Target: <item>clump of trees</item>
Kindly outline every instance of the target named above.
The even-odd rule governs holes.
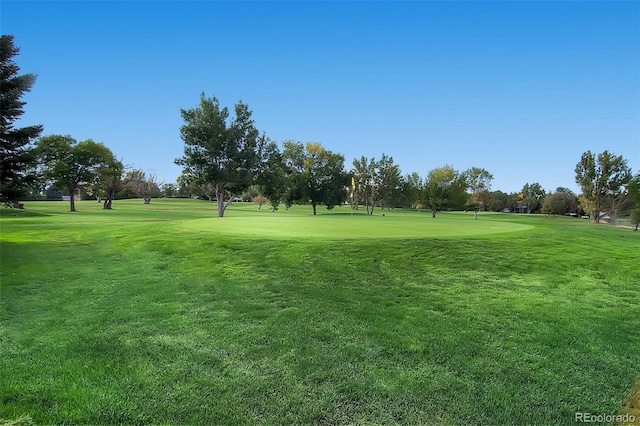
[[[590,151],[583,153],[575,168],[576,176],[576,182],[581,188],[583,192],[581,198],[585,208],[589,212],[594,224],[599,222],[603,212],[614,213],[628,211],[637,198],[639,176],[634,177],[623,156],[617,156],[606,150],[596,155]]]
[[[463,209],[467,203],[468,195],[466,191],[468,186],[464,174],[457,171],[451,166],[447,166],[436,168],[429,172],[427,178],[425,185],[423,199],[423,205],[430,209],[434,219],[439,211],[455,209]]]
[[[288,141],[284,143],[283,159],[290,176],[286,202],[290,205],[294,201],[307,201],[312,207],[313,216],[317,214],[317,205],[325,205],[328,210],[342,204],[347,198],[347,192],[348,176],[344,169],[344,157],[325,149],[318,143],[308,143],[304,145],[299,142]]]
[[[19,74],[20,69],[13,59],[19,52],[19,48],[14,45],[14,36],[3,34],[0,38],[0,91],[1,95],[0,122],[0,202],[8,206],[20,206],[19,201],[34,193],[38,194],[46,199],[58,199],[65,193],[70,195],[70,211],[76,211],[74,193],[81,188],[91,194],[104,199],[104,209],[110,209],[116,193],[122,189],[122,175],[124,166],[104,144],[89,140],[78,142],[70,136],[54,135],[39,137],[43,130],[43,125],[36,125],[16,128],[15,123],[24,113],[25,102],[20,99],[30,91],[37,77],[33,74]]]
[[[318,142],[284,141],[281,149],[256,129],[247,105],[239,101],[235,107],[235,118],[230,118],[228,108],[221,107],[216,97],[208,98],[202,93],[198,107],[180,111],[184,122],[181,128],[181,136],[185,144],[183,156],[174,161],[184,168],[179,181],[200,194],[217,201],[218,217],[223,217],[226,209],[233,200],[244,194],[261,206],[267,199],[274,211],[283,203],[287,208],[295,202],[311,205],[313,215],[317,215],[317,207],[321,205],[331,209],[350,200],[353,208],[363,205],[367,214],[373,214],[376,207],[391,208],[402,206],[429,208],[434,218],[442,210],[472,208],[477,216],[479,209],[489,210],[492,174],[478,166],[461,173],[449,165],[431,170],[424,181],[415,173],[403,177],[392,157],[383,153],[380,159],[363,157],[353,161],[353,169],[345,171],[344,157],[325,148]],[[257,189],[260,194],[249,194]]]
[[[393,207],[401,197],[399,194],[402,186],[402,178],[399,166],[395,164],[392,157],[388,156],[383,153],[380,160],[373,158],[369,159],[363,155],[360,159],[354,159],[352,173],[353,180],[352,191],[352,203],[357,210],[358,205],[358,201],[364,204],[367,214],[372,215],[377,204],[383,207]]]
[[[38,139],[35,150],[39,163],[39,168],[44,179],[55,187],[62,190],[70,195],[70,211],[76,211],[74,194],[83,185],[101,189],[105,191],[109,190],[109,195],[112,201],[114,186],[113,179],[120,179],[121,173],[121,165],[110,150],[103,144],[88,140],[78,142],[70,136],[52,135]],[[104,207],[111,208],[110,200]]]
[[[567,214],[578,215],[578,210],[579,206],[578,197],[570,190],[559,186],[554,193],[547,194],[542,205],[541,212],[547,215],[563,215]]]

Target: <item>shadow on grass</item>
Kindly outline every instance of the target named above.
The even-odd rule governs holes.
[[[5,208],[0,208],[0,217],[7,218],[33,217],[43,217],[50,216],[50,214],[41,212],[34,211],[23,209],[19,209],[7,207],[3,207]]]

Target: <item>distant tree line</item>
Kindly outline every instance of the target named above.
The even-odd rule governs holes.
[[[473,210],[476,220],[480,211],[510,212],[581,216],[588,215],[596,224],[605,215],[628,215],[637,228],[640,211],[640,172],[633,175],[624,158],[605,151],[601,154],[583,153],[575,168],[576,180],[582,191],[580,196],[563,187],[547,194],[539,183],[527,183],[517,194],[491,190],[492,174],[479,166],[461,172],[450,165],[433,168],[424,178],[415,172],[404,175],[391,156],[382,153],[379,159],[362,156],[353,160],[347,169],[343,155],[329,151],[317,142],[284,141],[281,147],[256,128],[250,108],[240,100],[235,106],[233,114],[214,97],[208,98],[202,93],[197,107],[179,110],[183,121],[180,131],[185,153],[174,162],[184,168],[176,183],[159,183],[153,173],[128,167],[104,144],[90,140],[78,141],[67,135],[40,136],[43,130],[41,124],[15,129],[14,124],[23,113],[24,102],[20,98],[34,86],[34,74],[20,75],[13,58],[20,50],[13,45],[13,36],[3,35],[0,41],[1,83],[2,95],[0,149],[1,160],[0,201],[8,206],[20,206],[19,201],[29,199],[59,199],[64,195],[70,196],[70,210],[75,211],[75,196],[97,199],[105,209],[112,209],[114,199],[136,197],[149,204],[154,197],[200,197],[217,201],[218,216],[222,217],[230,204],[237,200],[254,201],[260,208],[267,203],[273,211],[296,204],[307,204],[315,216],[318,205],[331,209],[339,205],[348,205],[372,215],[376,209],[411,208],[429,210],[434,219],[441,210]]]
[[[606,151],[595,159],[586,152],[576,168],[576,181],[584,189],[580,198],[566,187],[547,194],[539,183],[526,183],[519,193],[508,194],[501,191],[491,191],[492,173],[478,166],[461,172],[450,165],[434,168],[423,178],[416,172],[404,176],[392,157],[383,153],[379,159],[362,156],[353,160],[351,167],[347,170],[343,156],[332,152],[313,142],[284,141],[281,149],[255,128],[248,106],[240,101],[235,107],[235,117],[230,118],[228,108],[221,108],[216,97],[208,98],[202,93],[198,107],[181,111],[184,122],[180,132],[185,145],[184,155],[175,161],[184,168],[179,180],[181,187],[188,187],[190,194],[204,194],[210,199],[218,201],[218,215],[222,217],[226,208],[234,199],[253,199],[261,208],[267,201],[273,210],[296,203],[310,205],[315,216],[319,204],[331,209],[338,205],[348,204],[354,209],[364,209],[367,214],[373,214],[376,209],[406,208],[429,209],[434,219],[438,212],[448,210],[472,210],[476,218],[479,211],[515,212],[581,216],[590,215],[595,222],[599,221],[603,211],[625,215],[638,207],[638,175],[633,177],[623,158],[613,156]]]

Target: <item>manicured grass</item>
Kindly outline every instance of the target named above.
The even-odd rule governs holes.
[[[256,424],[574,424],[575,412],[615,415],[640,372],[640,268],[638,264],[639,232],[602,226],[575,219],[520,215],[484,214],[475,222],[471,213],[443,213],[435,220],[427,213],[395,211],[370,217],[341,207],[312,218],[309,206],[273,213],[250,204],[231,206],[224,219],[215,218],[215,204],[191,200],[155,200],[147,207],[138,200],[115,201],[115,211],[102,211],[98,203],[80,202],[77,213],[69,213],[67,203],[26,203],[27,212],[1,211],[0,419],[16,419],[27,414],[38,424]]]

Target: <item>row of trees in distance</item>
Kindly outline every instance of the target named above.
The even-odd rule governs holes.
[[[23,113],[22,95],[31,89],[35,79],[33,74],[18,75],[19,68],[12,59],[20,51],[14,46],[12,36],[2,36],[0,47],[2,98],[0,200],[7,205],[56,191],[72,195],[79,191],[103,201],[105,209],[111,209],[114,199],[134,194],[148,204],[153,196],[204,196],[217,201],[218,216],[223,217],[226,209],[234,200],[251,198],[269,203],[273,210],[296,203],[309,204],[314,215],[321,204],[329,209],[344,203],[373,215],[375,208],[406,208],[429,209],[434,217],[442,210],[471,210],[477,213],[484,210],[555,214],[590,215],[595,222],[600,220],[601,212],[640,215],[640,173],[633,175],[624,158],[605,151],[599,154],[585,152],[576,166],[576,181],[583,191],[580,197],[563,187],[548,195],[538,183],[526,184],[518,194],[491,190],[492,173],[478,166],[460,172],[450,165],[434,168],[423,178],[417,172],[403,175],[392,157],[383,153],[379,159],[362,156],[354,160],[348,170],[343,155],[326,150],[321,144],[284,141],[281,147],[256,128],[249,106],[240,101],[235,105],[233,118],[227,108],[221,106],[215,97],[207,98],[203,92],[197,107],[179,110],[183,120],[180,132],[184,145],[184,155],[174,161],[184,169],[177,182],[160,185],[152,173],[130,169],[104,144],[89,140],[78,142],[70,136],[52,135],[41,137],[42,126],[14,128],[14,123]],[[70,210],[75,210],[74,197],[70,197]]]
[[[227,107],[221,108],[216,97],[208,98],[202,93],[198,107],[180,110],[184,123],[180,130],[185,146],[184,155],[175,162],[184,167],[180,181],[193,188],[210,188],[218,203],[218,216],[222,217],[229,203],[253,187],[277,210],[282,203],[288,206],[295,202],[310,204],[315,215],[318,205],[325,205],[329,209],[349,201],[353,208],[363,207],[369,215],[376,208],[410,207],[430,209],[434,218],[442,210],[470,209],[476,212],[483,210],[541,212],[549,214],[589,214],[596,223],[601,219],[601,212],[624,214],[640,208],[640,173],[633,175],[624,158],[605,151],[597,156],[589,152],[584,153],[576,168],[576,181],[584,191],[580,198],[564,187],[548,195],[539,183],[526,184],[519,194],[506,194],[499,191],[491,192],[492,173],[480,167],[459,171],[448,165],[432,169],[424,179],[417,173],[403,175],[392,157],[382,154],[381,159],[362,157],[353,161],[351,169],[346,171],[343,156],[327,150],[318,143],[283,142],[283,150],[256,129],[247,105],[240,101],[235,107],[235,117],[231,118]]]

